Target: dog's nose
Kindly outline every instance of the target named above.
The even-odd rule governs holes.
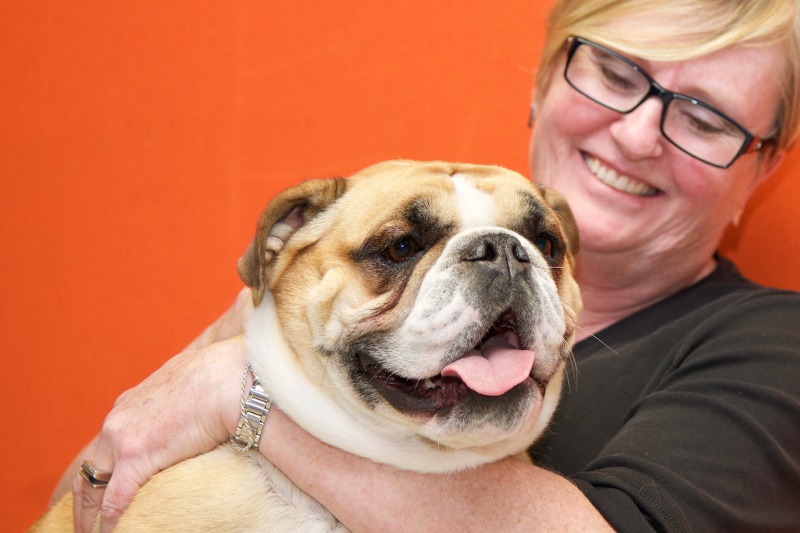
[[[504,233],[483,234],[475,238],[464,250],[462,254],[462,260],[466,262],[481,262],[496,265],[502,268],[508,268],[510,273],[514,273],[521,266],[531,262],[526,250],[514,236]]]

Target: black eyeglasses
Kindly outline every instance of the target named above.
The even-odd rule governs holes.
[[[658,97],[663,103],[660,131],[672,144],[693,157],[718,168],[728,168],[741,155],[759,150],[770,140],[755,136],[731,118],[702,101],[664,89],[649,75],[634,63],[607,48],[577,36],[571,36],[564,75],[567,82],[580,93],[605,107],[624,114],[630,113],[652,96]]]

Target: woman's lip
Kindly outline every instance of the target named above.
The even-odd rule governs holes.
[[[599,160],[583,152],[583,158],[587,166],[594,176],[603,183],[616,190],[636,196],[652,196],[658,193],[659,190],[640,181],[631,178],[627,176],[618,174],[614,169],[607,167]]]

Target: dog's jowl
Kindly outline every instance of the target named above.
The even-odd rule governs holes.
[[[332,445],[379,462],[421,472],[450,473],[523,452],[546,425],[557,404],[565,362],[569,358],[580,297],[571,273],[578,242],[574,221],[563,199],[555,192],[538,188],[520,175],[498,167],[432,162],[393,161],[375,165],[347,179],[311,180],[283,192],[270,202],[259,220],[256,237],[239,263],[241,279],[252,289],[254,308],[247,320],[245,335],[253,368],[276,405],[309,432]],[[159,473],[140,490],[116,531],[327,531],[344,529],[328,511],[299,490],[256,451],[240,453],[228,444]],[[67,496],[35,526],[42,531],[71,531],[71,496]]]

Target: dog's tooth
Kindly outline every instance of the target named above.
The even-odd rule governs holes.
[[[436,387],[436,385],[430,378],[426,378],[423,382],[423,386],[427,389],[431,389]]]

